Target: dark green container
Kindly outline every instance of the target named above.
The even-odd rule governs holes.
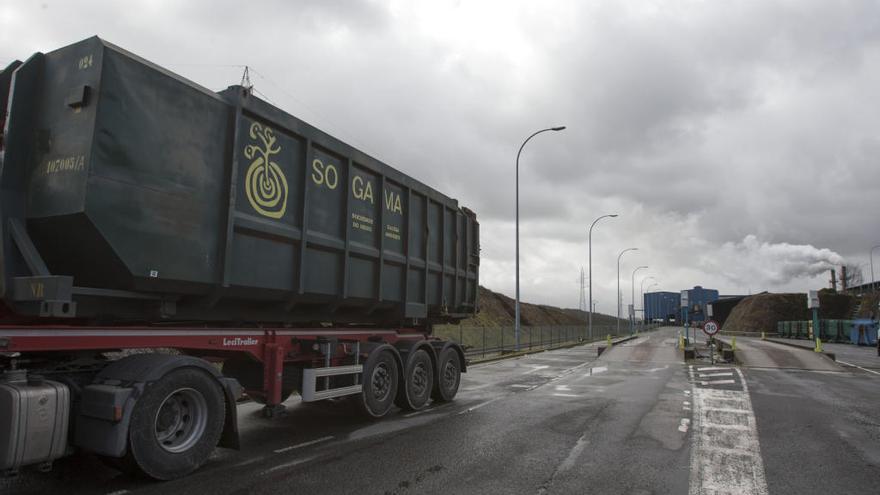
[[[95,37],[50,53],[34,55],[13,72],[2,179],[3,299],[21,315],[62,316],[117,321],[198,320],[243,324],[248,322],[406,324],[456,321],[476,312],[479,258],[479,228],[474,212],[459,207],[456,201],[265,102],[238,85],[216,94]]]

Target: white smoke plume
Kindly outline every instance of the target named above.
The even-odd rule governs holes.
[[[699,262],[702,267],[716,273],[741,286],[770,288],[787,284],[796,279],[813,278],[845,263],[843,257],[829,249],[816,247],[806,244],[772,243],[760,241],[755,235],[748,235],[740,242],[726,242],[715,252],[702,255]]]

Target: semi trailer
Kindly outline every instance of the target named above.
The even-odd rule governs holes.
[[[250,88],[238,85],[215,93],[107,42],[94,37],[48,53],[39,53],[0,72],[0,449],[0,472],[13,472],[28,466],[49,469],[54,460],[80,450],[96,454],[123,468],[160,480],[179,478],[200,467],[216,447],[238,448],[236,404],[244,396],[261,403],[267,417],[280,413],[287,398],[296,392],[305,402],[335,399],[355,404],[365,415],[380,419],[395,407],[420,410],[433,401],[453,401],[467,363],[460,345],[431,336],[433,324],[456,322],[477,312],[480,228],[475,215],[456,201],[255,96]]]

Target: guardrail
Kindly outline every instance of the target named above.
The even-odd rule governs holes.
[[[462,345],[469,357],[482,357],[516,351],[515,330],[513,326],[479,326],[439,325],[434,328],[434,335],[450,340]],[[522,326],[520,336],[520,350],[525,351],[550,348],[574,343],[604,340],[609,335],[613,338],[630,335],[629,326],[622,324],[618,335],[616,325],[593,325],[593,336],[589,337],[586,325],[580,326]],[[639,332],[656,328],[661,324],[636,325]]]
[[[778,321],[777,326],[777,335],[784,338],[805,339],[814,340],[817,336],[824,342],[832,342],[875,345],[877,340],[877,322],[868,319],[848,320],[840,320],[822,319],[818,321],[820,327],[818,336],[815,332],[812,321]]]

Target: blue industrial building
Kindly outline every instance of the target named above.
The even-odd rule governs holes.
[[[681,293],[665,291],[645,293],[643,301],[644,317],[646,321],[681,322],[682,313],[681,300],[682,293],[686,293],[688,301],[688,322],[702,322],[708,319],[706,315],[706,305],[719,299],[719,291],[712,289],[706,289],[700,286],[696,286],[692,289],[685,290]]]
[[[677,321],[680,317],[680,294],[675,292],[661,292],[655,292],[645,293],[643,302],[644,314],[645,320],[649,322],[666,322]]]
[[[682,292],[687,292],[688,306],[688,320],[692,322],[702,322],[709,319],[706,314],[706,305],[719,299],[719,291],[712,289],[706,289],[700,286],[695,286],[694,288]]]

